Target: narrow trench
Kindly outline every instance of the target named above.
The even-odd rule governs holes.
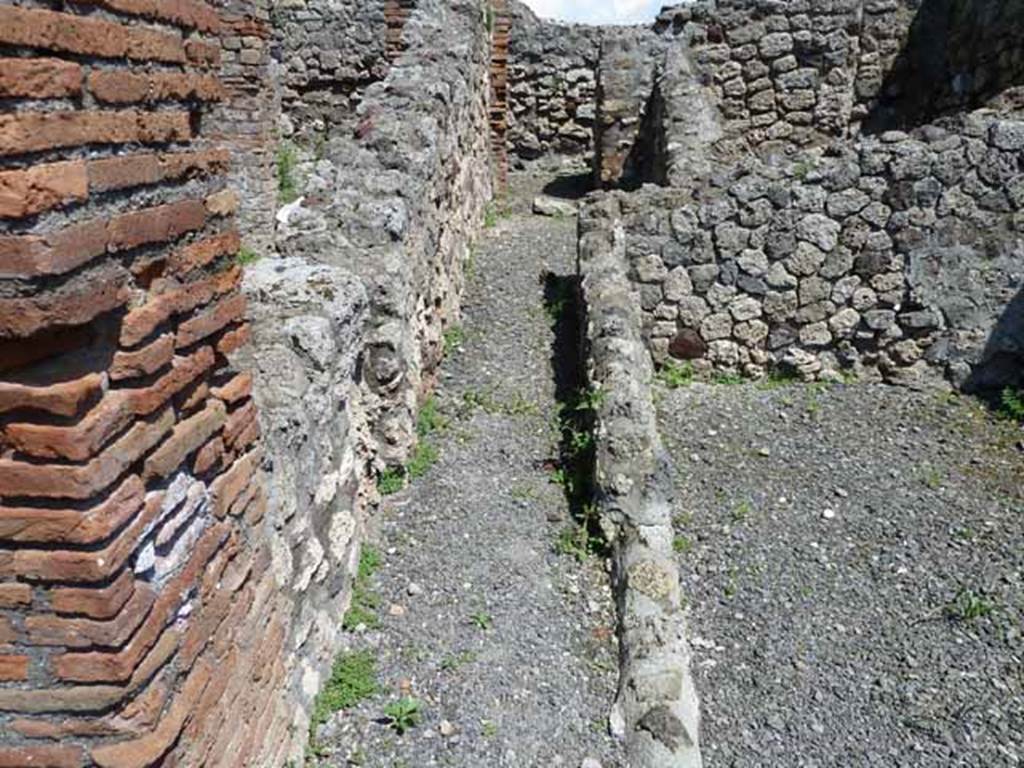
[[[580,281],[575,273],[576,232],[571,220],[533,216],[528,207],[542,180],[518,178],[509,210],[494,216],[477,249],[465,299],[463,326],[449,330],[452,351],[441,368],[438,390],[426,407],[431,463],[405,488],[387,496],[355,589],[358,604],[344,622],[346,648],[320,700],[326,703],[311,736],[311,766],[508,766],[621,767],[621,746],[607,732],[618,676],[615,611],[605,553],[593,512],[593,398],[587,391],[581,341]]]

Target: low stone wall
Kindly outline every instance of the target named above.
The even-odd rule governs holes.
[[[685,189],[644,190],[631,195],[615,193],[599,199],[582,216],[625,228],[631,279],[638,285],[644,317],[644,333],[657,360],[675,357],[726,371],[756,375],[783,363],[808,376],[834,376],[845,370],[909,384],[942,372],[958,385],[986,386],[1018,374],[1021,360],[1020,265],[1024,250],[1024,178],[1019,159],[1024,148],[1024,124],[1019,115],[979,111],[942,127],[932,125],[909,134],[893,132],[866,138],[830,154],[810,153],[785,164],[765,164],[752,159],[718,170],[706,181]]]
[[[508,142],[511,155],[521,160],[533,160],[546,155],[589,155],[593,147],[598,49],[603,28],[541,21],[522,3],[510,0],[511,28],[509,41]]]
[[[678,567],[673,549],[671,462],[660,441],[651,389],[655,371],[642,334],[638,297],[627,275],[626,240],[612,196],[591,205],[580,227],[580,264],[585,335],[581,342],[586,354],[588,384],[596,402],[596,436],[595,491],[602,527],[613,550],[613,582],[618,606],[621,666],[617,698],[610,719],[612,731],[626,742],[628,765],[638,768],[699,768],[702,764],[699,742],[699,706],[690,671],[690,655]]]

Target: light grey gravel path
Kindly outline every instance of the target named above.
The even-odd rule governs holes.
[[[353,638],[353,647],[373,649],[383,691],[330,722],[321,734],[332,754],[321,762],[328,766],[458,766],[462,768],[580,766],[589,758],[608,768],[620,765],[618,747],[606,731],[617,675],[613,605],[603,562],[593,558],[583,564],[552,551],[559,531],[569,520],[562,489],[550,481],[550,460],[557,457],[555,381],[552,367],[553,331],[545,308],[542,275],[547,269],[562,275],[575,271],[575,220],[533,217],[526,208],[538,184],[529,178],[516,178],[515,211],[486,232],[479,247],[464,307],[464,342],[445,364],[437,401],[449,425],[431,440],[439,451],[439,461],[406,492],[386,502],[378,545],[384,560],[372,586],[381,599],[381,627]],[[380,722],[385,705],[406,692],[424,703],[422,724],[400,737]]]
[[[702,701],[704,757],[709,768],[816,766],[967,766],[989,768],[1020,766],[1024,760],[1024,526],[1022,430],[995,419],[973,400],[870,385],[823,387],[700,384],[659,394],[660,427],[677,465],[677,524],[684,590],[691,598],[695,674]]]

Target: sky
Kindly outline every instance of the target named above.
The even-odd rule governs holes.
[[[524,0],[541,17],[597,24],[620,24],[652,21],[663,4],[671,4],[664,0]]]

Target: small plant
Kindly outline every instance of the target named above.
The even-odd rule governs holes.
[[[369,582],[381,563],[381,558],[379,552],[367,543],[362,549],[356,576],[353,582],[351,604],[343,619],[342,626],[347,631],[355,631],[360,625],[371,628],[378,626],[379,622],[375,611],[380,606],[380,598],[371,590]]]
[[[942,476],[940,471],[934,468],[930,468],[924,473],[923,480],[924,484],[931,490],[939,490],[942,485]]]
[[[695,372],[692,364],[688,361],[681,363],[672,360],[668,360],[658,372],[656,378],[665,386],[670,389],[676,389],[686,387],[693,383]]]
[[[1000,412],[1005,418],[1024,423],[1024,390],[1007,387],[1002,391],[1001,396]]]
[[[712,380],[714,384],[722,386],[736,386],[744,383],[743,377],[737,374],[719,373],[714,376]]]
[[[731,517],[733,521],[737,523],[742,522],[749,517],[753,510],[752,504],[748,501],[744,500],[737,505],[732,511]]]
[[[995,604],[984,596],[977,594],[969,589],[962,589],[946,608],[946,613],[949,618],[961,622],[968,623],[990,615],[995,609]]]
[[[318,695],[314,703],[310,724],[311,743],[316,744],[316,731],[330,716],[339,711],[350,708],[360,701],[373,695],[379,690],[375,669],[375,659],[370,651],[360,651],[341,655],[335,660],[330,677]]]
[[[481,720],[482,734],[485,738],[494,738],[498,732],[498,728],[497,724],[489,720]]]
[[[405,696],[385,707],[384,712],[389,721],[389,726],[400,735],[413,728],[420,722],[422,711],[421,702],[414,698]]]
[[[240,248],[235,258],[236,263],[242,266],[248,266],[258,261],[260,257],[254,250],[243,245]]]
[[[417,433],[420,438],[424,438],[431,434],[439,431],[445,428],[447,424],[446,419],[441,415],[435,397],[429,397],[422,405],[417,418]]]
[[[803,180],[808,176],[815,166],[814,162],[810,160],[802,160],[793,165],[793,174],[798,180]]]
[[[770,371],[768,375],[759,385],[762,389],[770,390],[793,385],[799,383],[800,379],[792,369],[784,368],[775,368]]]
[[[484,228],[490,229],[496,226],[500,218],[507,214],[501,207],[497,201],[491,201],[486,208],[484,214]]]
[[[682,535],[676,535],[673,540],[673,550],[679,554],[687,554],[692,551],[693,543],[689,537]]]
[[[377,482],[377,486],[378,490],[382,496],[386,496],[393,495],[401,491],[405,486],[405,480],[406,474],[404,468],[398,467],[388,467],[379,474]]]
[[[465,342],[465,332],[461,326],[455,325],[445,330],[442,336],[442,348],[444,356],[446,357],[456,350],[462,347]]]
[[[479,629],[486,632],[492,628],[493,624],[493,619],[491,615],[485,612],[478,612],[471,615],[470,618],[471,623]]]
[[[464,651],[457,654],[450,654],[444,657],[439,665],[441,669],[447,671],[454,671],[461,667],[476,660],[476,654],[470,651]]]
[[[579,412],[596,412],[603,404],[607,398],[607,391],[591,388],[589,389],[582,389],[577,393],[574,409]]]
[[[287,204],[292,202],[299,197],[299,183],[296,177],[296,171],[298,163],[298,156],[297,149],[291,143],[282,142],[278,148],[276,160],[279,199],[281,203]]]
[[[417,479],[425,475],[433,464],[435,464],[439,457],[439,450],[427,440],[423,439],[417,445],[409,461],[407,469],[407,474],[410,479]]]

